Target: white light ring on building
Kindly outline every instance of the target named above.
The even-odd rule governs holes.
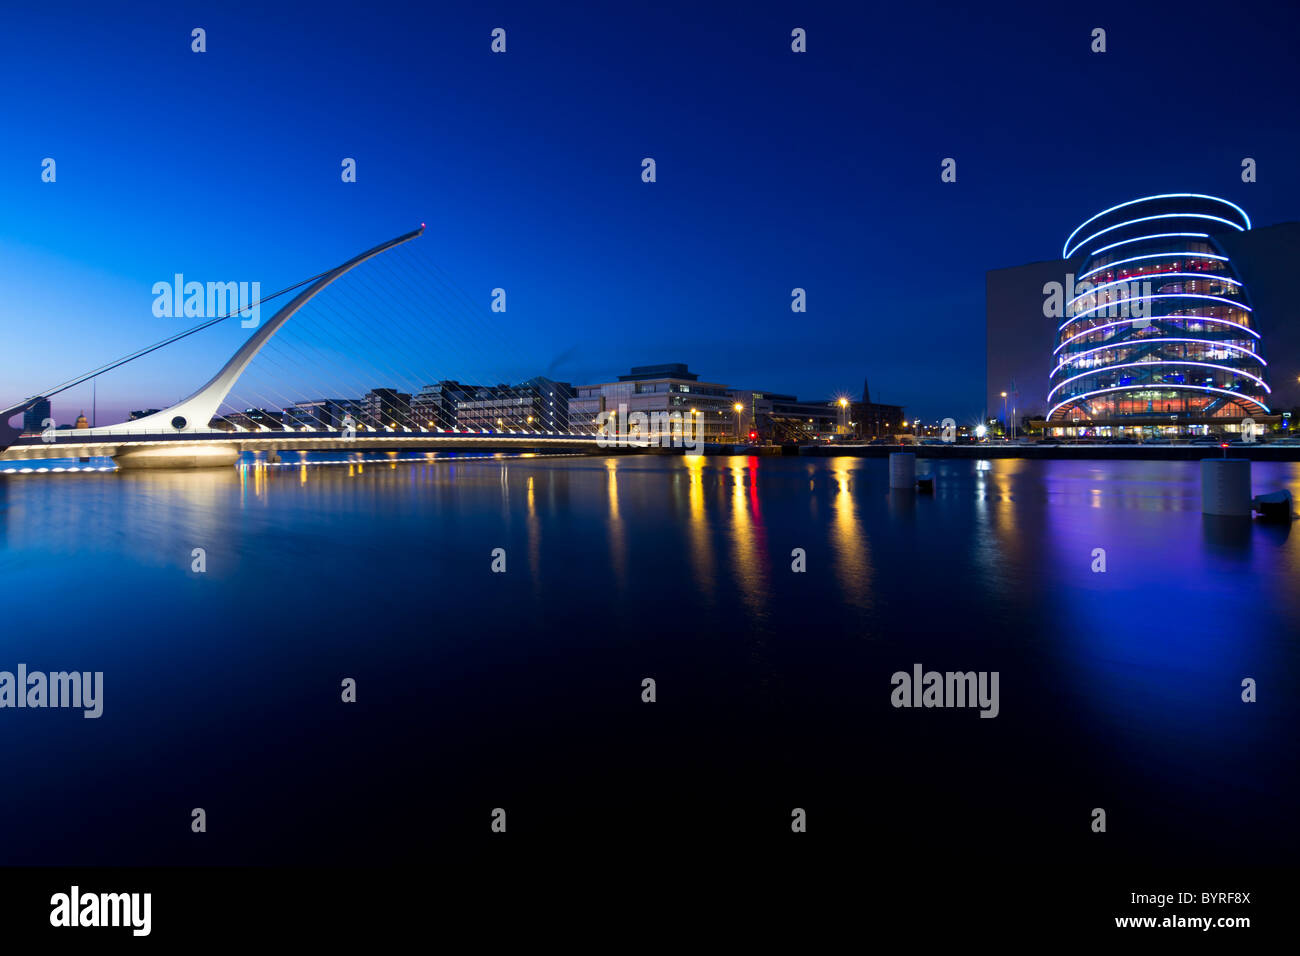
[[[1241,215],[1246,224],[1247,229],[1251,228],[1251,221],[1245,211],[1234,203],[1221,198],[1204,194],[1184,193],[1164,194],[1143,197],[1113,206],[1093,216],[1086,220],[1072,232],[1063,245],[1063,250],[1068,248],[1074,237],[1090,224],[1110,213],[1136,204],[1155,200],[1188,198],[1203,199],[1224,204],[1231,207]],[[1062,258],[1069,258],[1063,251]]]
[[[1203,213],[1165,213],[1129,220],[1103,229],[1081,241],[1072,249],[1067,252],[1063,257],[1068,259],[1084,245],[1089,242],[1115,230],[1140,223],[1166,219],[1195,219],[1208,220],[1222,223],[1240,231],[1246,231],[1244,227],[1221,217]]]
[[[1157,365],[1181,365],[1213,368],[1226,371],[1232,374],[1248,378],[1259,384],[1270,395],[1272,389],[1260,378],[1247,372],[1216,364],[1191,361],[1167,360],[1156,360],[1143,362],[1121,363],[1102,366],[1083,372],[1061,382],[1050,391],[1045,400],[1050,402],[1053,394],[1070,382],[1092,375],[1105,373],[1114,369],[1142,367]],[[1150,387],[1157,387],[1162,383],[1150,383]],[[1144,387],[1135,385],[1123,387]]]
[[[1089,291],[1081,294],[1067,302],[1067,307],[1073,304],[1086,296],[1095,294],[1104,289],[1137,281],[1147,281],[1179,276],[1200,280],[1215,280],[1228,283],[1239,287],[1244,284],[1236,279],[1212,274],[1198,273],[1172,272],[1168,273],[1159,273],[1127,279],[1121,279],[1095,286]]]
[[[1205,233],[1175,233],[1153,234],[1120,241],[1092,252],[1088,258],[1094,257],[1104,252],[1122,245],[1157,239],[1170,238],[1195,238],[1210,239],[1209,234]]]
[[[1225,262],[1230,262],[1229,257],[1198,252],[1184,251],[1174,251],[1151,254],[1119,260],[1096,268],[1078,277],[1077,281],[1085,281],[1087,277],[1101,271],[1127,263],[1146,259],[1191,257],[1213,259]],[[1214,273],[1204,273],[1204,275],[1217,275]]]
[[[1068,361],[1062,361],[1052,372],[1049,378],[1053,376],[1067,365],[1081,357],[1099,351],[1177,342],[1200,344],[1240,351],[1254,359],[1264,366],[1268,364],[1258,353],[1244,347],[1204,339],[1164,337],[1133,339],[1117,343],[1103,345],[1077,353]]]
[[[1243,330],[1258,340],[1261,334],[1245,326],[1223,319],[1212,317],[1195,315],[1183,316],[1168,315],[1164,316],[1140,318],[1132,317],[1088,329],[1076,334],[1065,340],[1054,350],[1053,355],[1057,354],[1072,341],[1086,335],[1108,328],[1140,321],[1152,322],[1162,320],[1195,320],[1220,324]]]
[[[1215,388],[1207,386],[1185,385],[1169,385],[1150,384],[1140,385],[1119,386],[1087,392],[1059,404],[1050,410],[1045,419],[1049,421],[1057,410],[1092,395],[1118,391],[1136,391],[1153,389],[1182,390],[1188,389],[1225,395],[1238,400],[1243,400],[1259,406],[1266,414],[1271,414],[1270,409],[1261,402],[1249,396],[1228,390]]]
[[[1058,333],[1063,331],[1066,327],[1093,312],[1131,302],[1139,302],[1149,300],[1175,298],[1190,298],[1207,299],[1249,312],[1253,312],[1253,308],[1244,304],[1218,296],[1213,296],[1200,293],[1161,293],[1147,296],[1141,296],[1109,301],[1078,313],[1070,317],[1058,329]],[[1143,318],[1152,319],[1158,316],[1148,316]]]

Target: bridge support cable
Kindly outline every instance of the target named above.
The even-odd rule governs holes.
[[[364,300],[356,301],[349,296],[345,285],[314,301],[309,315],[302,316],[296,324],[297,335],[285,336],[264,350],[264,356],[280,368],[279,379],[292,378],[296,371],[307,366],[319,371],[328,368],[328,350],[332,348],[337,355],[368,354],[380,360],[367,381],[354,362],[342,363],[343,375],[337,370],[332,372],[329,385],[324,386],[319,375],[315,380],[319,397],[359,396],[381,383],[387,386],[423,385],[428,377],[415,371],[402,359],[412,353],[411,345],[394,336],[360,336],[356,330],[377,323],[382,326],[382,320]],[[417,429],[421,426],[413,417],[398,410],[399,426]],[[240,382],[241,393],[249,386],[244,382]],[[328,387],[329,396],[319,390]],[[341,304],[331,300],[345,300]]]
[[[462,424],[443,401],[419,405],[413,399],[424,387],[451,380],[460,384],[471,399],[484,388],[500,401],[502,432],[575,431],[570,420],[557,423],[548,415],[547,396],[519,381],[528,367],[506,322],[495,323],[486,303],[477,304],[430,258],[416,247],[402,248],[424,232],[422,228],[385,242],[336,267],[258,299],[257,307],[294,291],[298,294],[248,337],[221,370],[194,394],[166,409],[133,422],[81,430],[95,439],[119,434],[205,432],[224,423],[251,431],[312,428],[311,403],[326,400],[346,401],[348,411],[359,412],[366,398],[397,429],[450,429]],[[0,423],[0,450],[18,434],[7,423],[9,417],[41,400],[73,388],[239,315],[247,316],[250,305],[201,323],[60,384],[11,408]],[[315,418],[320,430],[338,430],[337,413]],[[245,416],[244,409],[265,409],[268,415]],[[411,400],[384,393],[389,388]],[[511,364],[518,374],[512,384]],[[292,411],[300,402],[305,412]]]
[[[480,341],[491,342],[494,337],[491,328],[483,317],[481,306],[476,308],[463,292],[433,271],[436,266],[420,257],[412,257],[412,268],[420,274],[417,280],[430,289],[438,289],[441,304],[455,320],[452,325],[472,337],[477,333]],[[508,338],[492,343],[499,353],[510,355],[517,368],[526,368],[516,349]],[[514,398],[522,397],[516,392]]]
[[[420,262],[418,253],[403,249],[355,271],[312,302],[286,331],[264,350],[277,383],[301,379],[295,366],[322,371],[331,352],[349,357],[327,387],[321,374],[314,377],[314,395],[303,395],[301,399],[349,396],[357,398],[379,384],[416,395],[422,386],[450,379],[460,382],[472,394],[477,388],[492,387],[499,395],[519,401],[520,419],[506,426],[506,431],[547,431],[544,418],[530,424],[526,419],[535,390],[508,384],[503,388],[482,381],[478,373],[499,364],[500,356],[510,352],[509,336],[493,328],[464,304],[464,298]],[[392,411],[395,426],[414,428],[449,428],[456,425],[435,408],[433,422],[401,407]],[[275,394],[287,408],[294,389],[258,388],[252,367],[230,398]],[[358,372],[361,356],[370,360],[369,378]],[[448,373],[446,363],[450,361],[460,370]],[[556,430],[570,431],[562,424]]]

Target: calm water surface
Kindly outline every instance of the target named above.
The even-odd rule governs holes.
[[[0,863],[412,862],[488,840],[491,808],[506,807],[512,836],[544,844],[788,840],[791,808],[808,810],[810,838],[911,861],[936,853],[981,871],[991,860],[1276,863],[1300,850],[1295,819],[1300,530],[1202,517],[1196,463],[936,462],[936,495],[889,492],[885,460],[568,457],[381,462],[184,472],[0,475],[0,669],[104,671],[104,716],[94,721],[68,710],[0,709]],[[891,673],[925,669],[1000,671],[1000,715],[890,707]],[[1256,491],[1287,487],[1300,500],[1300,465],[1254,464]],[[1089,833],[1091,808],[1107,808],[1109,833]],[[208,834],[190,833],[191,808],[207,810]],[[1259,703],[1240,702],[1242,678],[1258,680]],[[357,680],[358,703],[340,702],[342,678]],[[657,703],[641,703],[642,678],[657,680]],[[491,573],[492,549],[506,549],[507,573]],[[206,550],[206,574],[191,572],[193,548]],[[806,551],[807,573],[790,571],[794,548]],[[1106,549],[1106,573],[1091,571],[1095,548]]]

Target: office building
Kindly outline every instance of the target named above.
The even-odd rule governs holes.
[[[706,442],[732,442],[737,440],[737,416],[733,409],[736,399],[724,384],[703,382],[681,362],[661,365],[633,367],[628,374],[618,376],[617,381],[578,386],[569,406],[572,429],[576,432],[591,434],[597,432],[600,413],[607,413],[608,431],[616,425],[621,405],[627,414],[680,413],[685,418],[694,416]]]
[[[1281,412],[1300,404],[1300,324],[1295,321],[1291,276],[1300,248],[1300,222],[1255,228],[1243,208],[1225,199],[1180,192],[1122,202],[1087,219],[1070,233],[1058,259],[987,273],[988,416],[1017,427],[1030,418],[1050,434],[1081,437],[1143,437],[1240,433],[1246,418],[1265,430],[1287,427]]]
[[[440,430],[449,430],[457,427],[457,403],[470,397],[473,389],[455,381],[444,380],[438,383],[423,386],[412,398],[412,417],[419,426]]]
[[[718,383],[704,382],[683,363],[635,367],[616,381],[579,386],[570,406],[574,430],[596,431],[597,416],[604,411],[614,417],[622,404],[628,415],[638,411],[648,415],[676,412],[697,418],[705,441],[711,443],[759,442],[800,443],[836,438],[868,438],[897,433],[902,427],[903,407],[872,403],[864,388],[863,402],[845,401],[843,408],[837,400],[802,401],[790,394],[731,388]]]
[[[504,384],[474,388],[456,401],[456,423],[460,428],[540,432],[569,432],[569,402],[574,392],[572,385],[537,376],[518,385]]]
[[[403,428],[418,428],[413,417],[411,403],[412,396],[393,388],[380,387],[371,390],[362,398],[360,424],[370,429]]]

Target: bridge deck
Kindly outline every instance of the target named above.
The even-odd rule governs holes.
[[[347,438],[340,432],[303,432],[273,431],[254,433],[213,431],[163,434],[75,435],[57,435],[53,441],[45,441],[38,435],[24,435],[0,454],[0,461],[19,461],[56,458],[113,457],[125,450],[152,447],[223,447],[246,451],[413,450],[432,450],[461,448],[515,450],[535,449],[584,450],[604,454],[628,449],[602,448],[594,436],[565,434],[467,433],[396,431],[380,433],[362,433]]]

